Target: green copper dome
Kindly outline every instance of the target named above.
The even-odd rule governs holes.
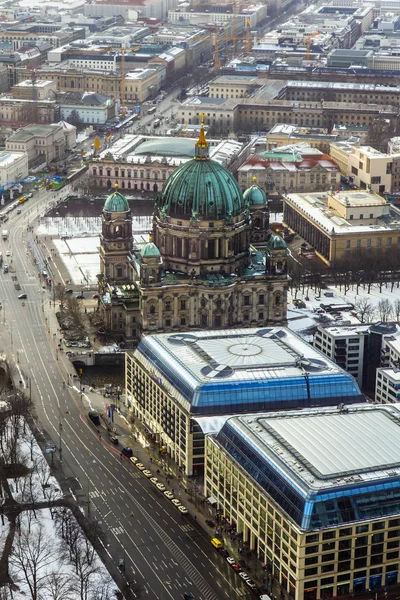
[[[264,191],[260,187],[255,184],[253,184],[250,188],[246,189],[243,195],[244,200],[248,202],[251,207],[256,205],[261,206],[265,206],[266,202],[266,195]]]
[[[272,235],[271,235],[267,242],[267,248],[271,250],[287,250],[287,245],[286,243],[281,236],[274,234]]]
[[[143,258],[159,258],[161,255],[159,250],[157,246],[152,242],[148,242],[144,247],[141,253]]]
[[[185,163],[176,169],[169,177],[163,188],[160,200],[160,207],[165,216],[187,219],[195,218],[199,220],[223,220],[229,217],[241,214],[245,207],[242,193],[238,184],[231,173],[220,164],[210,159],[208,155],[208,145],[202,127],[196,147],[194,159]]]
[[[129,204],[125,196],[124,196],[117,190],[108,196],[104,205],[103,211],[113,213],[120,213],[129,212],[130,210]]]

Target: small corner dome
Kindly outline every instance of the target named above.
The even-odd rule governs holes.
[[[142,251],[142,257],[145,258],[160,258],[161,255],[159,250],[157,246],[152,242],[148,242],[144,247]]]
[[[281,236],[274,234],[272,235],[271,235],[267,242],[267,248],[270,250],[287,250],[287,245],[286,243]]]
[[[129,204],[125,196],[124,196],[117,190],[110,194],[107,198],[105,202],[103,210],[106,212],[115,213],[122,213],[129,212],[130,210]]]
[[[258,186],[255,184],[250,187],[251,188],[246,189],[243,195],[243,199],[248,202],[250,206],[265,206],[267,201],[265,192]]]

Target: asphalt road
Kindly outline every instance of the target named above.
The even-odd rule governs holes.
[[[9,240],[0,242],[0,248],[4,257],[8,249],[12,255],[7,259],[13,272],[0,275],[0,300],[3,306],[0,316],[0,350],[4,351],[22,374],[23,385],[27,387],[31,378],[31,391],[42,430],[62,449],[63,475],[66,481],[73,482],[78,499],[84,496],[89,498],[86,508],[90,515],[100,521],[108,539],[107,552],[116,565],[119,558],[125,558],[127,578],[137,584],[137,598],[155,598],[159,600],[177,600],[190,590],[196,600],[232,599],[251,596],[238,577],[218,554],[210,546],[209,537],[190,517],[184,516],[128,461],[121,461],[119,453],[99,440],[82,416],[79,396],[62,383],[68,375],[58,355],[57,346],[59,340],[49,334],[46,318],[50,319],[50,292],[43,290],[27,244],[29,234],[26,230],[49,201],[55,198],[50,192],[40,191],[24,206],[19,216],[14,210],[5,226],[9,232]],[[23,305],[16,297],[21,293],[28,293]],[[22,289],[15,290],[16,277]]]

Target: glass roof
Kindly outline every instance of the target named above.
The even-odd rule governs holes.
[[[364,403],[359,405],[307,409],[299,411],[246,415],[234,417],[227,420],[216,437],[217,441],[282,508],[302,529],[315,529],[392,515],[400,514],[400,404],[376,406]]]
[[[262,410],[286,409],[316,405],[336,405],[338,401],[346,403],[360,402],[363,398],[355,379],[295,335],[284,328],[274,328],[200,332],[176,334],[160,334],[145,337],[140,343],[135,355],[145,368],[152,370],[157,378],[172,389],[174,394],[187,402],[186,408],[193,413],[206,415],[239,413]]]

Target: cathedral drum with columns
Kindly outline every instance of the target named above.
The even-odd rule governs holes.
[[[252,327],[285,322],[287,306],[287,260],[289,252],[283,239],[269,231],[269,214],[264,192],[255,183],[243,193],[232,174],[218,163],[209,158],[207,141],[202,127],[196,146],[194,158],[177,168],[166,182],[155,206],[151,242],[134,244],[132,234],[132,215],[126,198],[116,190],[107,200],[103,209],[101,243],[102,304],[107,323],[117,340],[133,348],[144,334],[171,331],[185,331],[207,328]]]

